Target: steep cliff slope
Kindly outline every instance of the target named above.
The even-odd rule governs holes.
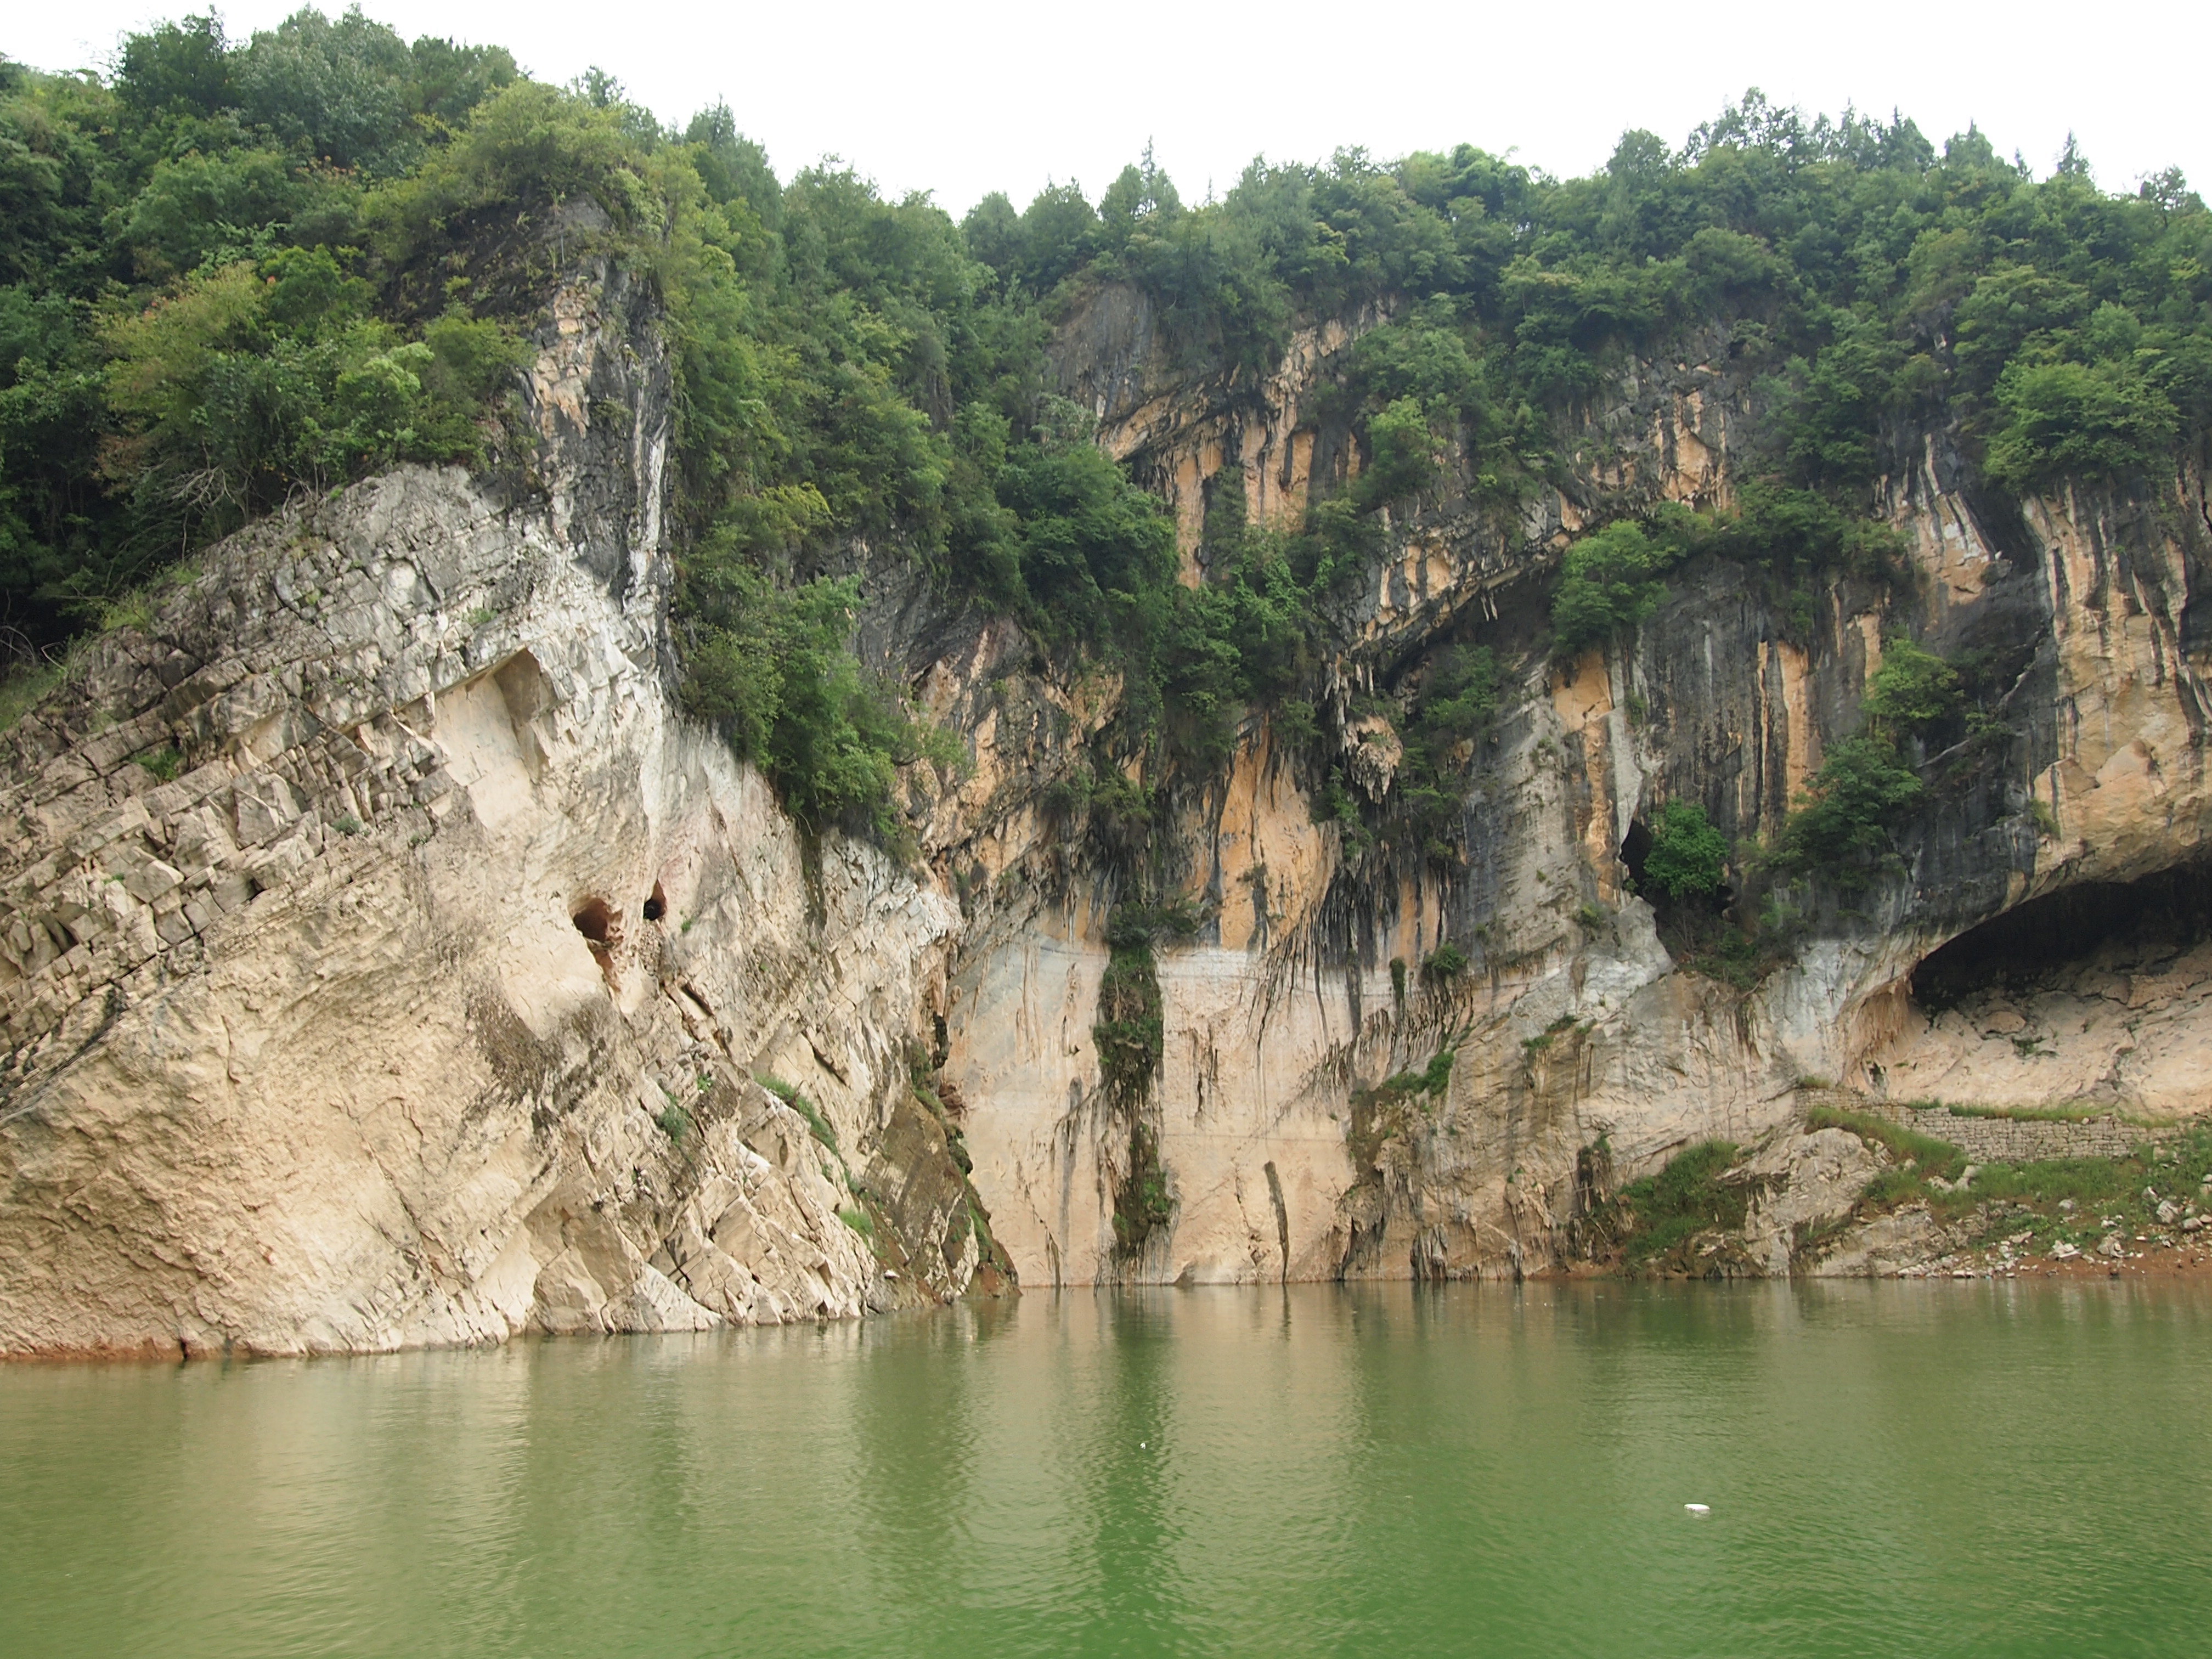
[[[1916,467],[1883,487],[1908,565],[1883,580],[1836,570],[1791,587],[1713,555],[1686,565],[1632,641],[1559,659],[1546,611],[1562,550],[1588,525],[1663,501],[1728,507],[1763,413],[1723,329],[1676,361],[1636,361],[1583,410],[1571,477],[1510,514],[1459,477],[1384,514],[1382,550],[1337,595],[1318,703],[1249,713],[1225,763],[1156,772],[1103,746],[1122,687],[932,585],[892,549],[850,546],[867,596],[855,637],[963,747],[963,766],[910,765],[902,802],[918,859],[795,828],[757,774],[676,711],[668,626],[668,369],[644,298],[604,262],[560,289],[527,380],[538,491],[413,467],[287,509],[228,542],[83,651],[63,688],[9,732],[0,1000],[8,1051],[0,1115],[0,1344],[11,1351],[230,1346],[281,1352],[844,1315],[1000,1285],[1516,1273],[1559,1263],[1604,1189],[1707,1136],[1747,1140],[1784,1121],[1807,1076],[1869,1094],[2027,1105],[2087,1099],[2155,1117],[2202,1109],[2195,1063],[2208,1034],[2203,684],[2191,605],[2210,530],[2200,469],[2150,500],[2068,493],[1992,523],[1934,430]],[[1235,490],[1251,523],[1295,523],[1316,486],[1355,477],[1364,452],[1317,392],[1377,311],[1314,324],[1267,378],[1177,368],[1139,292],[1104,284],[1061,327],[1054,370],[1110,449],[1176,506],[1188,582],[1206,580],[1207,504]],[[1752,961],[1714,956],[1711,915],[1656,911],[1632,886],[1658,806],[1695,800],[1741,848],[1774,833],[1823,757],[1852,732],[1887,641],[1904,632],[1997,674],[1993,724],[1918,764],[1931,782],[1885,862],[1854,885],[1768,883]],[[1407,732],[1447,653],[1485,648],[1495,667],[1494,715],[1448,747],[1449,825],[1433,848],[1401,835]]]
[[[990,1249],[940,1121],[909,1088],[909,1032],[938,999],[959,909],[863,845],[805,846],[759,779],[671,708],[665,633],[670,562],[661,525],[670,378],[635,287],[602,264],[560,291],[528,386],[543,495],[498,501],[461,471],[407,468],[265,520],[161,592],[148,621],[93,641],[62,690],[9,733],[5,1106],[0,1106],[0,1345],[20,1350],[238,1346],[280,1352],[501,1339],[519,1329],[660,1329],[849,1314],[966,1288]]]
[[[1103,1078],[1091,1030],[1110,965],[1115,872],[1094,856],[1088,881],[1065,878],[1066,837],[1038,823],[1021,884],[997,866],[954,970],[951,1076],[978,1113],[975,1175],[1026,1282],[1516,1273],[1559,1262],[1596,1190],[1711,1136],[1747,1141],[1788,1116],[1800,1079],[1834,1079],[1872,1094],[2028,1106],[2085,1101],[2162,1117],[2203,1109],[2194,1064],[2205,1038],[2203,684],[2188,608],[2209,537],[2201,470],[2150,501],[2068,493],[1991,525],[1939,430],[1882,496],[1908,558],[1884,580],[1832,571],[1789,591],[1745,564],[1708,556],[1684,568],[1629,647],[1553,659],[1542,612],[1560,550],[1587,521],[1666,501],[1727,507],[1764,411],[1723,330],[1694,358],[1638,363],[1590,410],[1573,481],[1509,521],[1448,487],[1390,525],[1386,550],[1344,601],[1319,748],[1250,720],[1224,776],[1176,781],[1162,811],[1168,883],[1203,919],[1189,938],[1156,945],[1161,1039],[1158,1078],[1133,1100]],[[1774,834],[1826,752],[1863,725],[1860,702],[1890,638],[1906,633],[2000,675],[1994,715],[1971,739],[1919,757],[1931,784],[1883,866],[1849,883],[1770,884],[1755,963],[1695,961],[1698,917],[1675,916],[1671,953],[1632,873],[1659,804],[1694,801],[1743,849]],[[1164,367],[1141,298],[1119,291],[1076,317],[1061,337],[1063,381],[1101,416],[1102,440],[1175,502],[1194,565],[1203,493],[1237,489],[1256,514],[1295,524],[1313,478],[1357,469],[1358,447],[1303,410],[1358,319],[1301,335],[1272,380],[1180,376]],[[1400,737],[1443,650],[1491,647],[1504,672],[1495,724],[1454,750],[1459,844],[1437,858],[1378,848],[1317,794],[1331,747],[1387,823]],[[1916,967],[1974,956],[1977,924],[2091,882],[2106,929],[2069,929],[1916,996]],[[2154,878],[2189,898],[2131,933],[2126,884]]]

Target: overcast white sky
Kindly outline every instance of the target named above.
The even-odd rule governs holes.
[[[1227,187],[1253,155],[1315,161],[1346,144],[1387,156],[1466,141],[1565,175],[1601,166],[1622,130],[1645,127],[1674,143],[1749,85],[1810,111],[1904,112],[1937,143],[1971,123],[2045,173],[2072,131],[2107,188],[2130,188],[2146,173],[2179,164],[2201,191],[2212,184],[2206,50],[2212,46],[2212,3],[1884,1],[1813,6],[1714,0],[1686,6],[1587,0],[1568,6],[1415,0],[1375,7],[1284,0],[1261,5],[1043,6],[994,0],[843,4],[383,0],[364,8],[410,38],[426,33],[507,45],[528,72],[556,82],[600,65],[666,120],[724,97],[783,176],[830,152],[844,156],[890,193],[927,189],[957,215],[994,188],[1023,204],[1049,179],[1078,179],[1095,197],[1149,139],[1188,200]],[[117,0],[26,3],[0,25],[0,52],[46,69],[100,65],[125,30],[202,6]],[[239,0],[217,8],[234,39],[282,19],[295,0]]]

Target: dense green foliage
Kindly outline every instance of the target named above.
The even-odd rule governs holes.
[[[1171,1221],[1174,1205],[1148,1105],[1160,1072],[1164,1049],[1164,1008],[1152,945],[1161,937],[1188,938],[1197,926],[1196,914],[1186,902],[1161,907],[1123,904],[1109,915],[1107,933],[1110,956],[1099,989],[1092,1035],[1107,1099],[1127,1124],[1127,1140],[1123,1168],[1112,1189],[1112,1220],[1117,1251],[1125,1256],[1139,1255],[1153,1233]]]
[[[1666,592],[1665,578],[1680,566],[1708,553],[1763,572],[1779,594],[1791,595],[1789,619],[1802,627],[1806,581],[1817,576],[1846,574],[1893,580],[1903,569],[1904,541],[1891,527],[1850,514],[1817,491],[1754,477],[1745,483],[1732,510],[1697,510],[1664,502],[1644,520],[1619,520],[1571,544],[1564,556],[1552,606],[1554,652],[1563,658],[1624,639],[1657,609]]]
[[[1948,717],[1960,702],[1959,675],[1952,665],[1903,635],[1888,641],[1881,665],[1869,681],[1863,710],[1881,730],[1901,734],[1917,731]]]
[[[38,76],[0,60],[0,621],[44,641],[167,561],[282,501],[401,459],[474,461],[480,453],[479,412],[518,360],[514,337],[458,302],[404,323],[384,307],[359,254],[377,193],[438,145],[483,95],[515,80],[507,52],[426,39],[411,46],[353,12],[333,22],[309,10],[234,49],[208,16],[165,25],[126,42],[112,79]]]
[[[1071,188],[1047,193],[1019,216],[1001,197],[985,201],[966,221],[971,246],[1005,284],[1042,291],[1084,270],[1132,277],[1153,293],[1194,358],[1269,367],[1297,318],[1400,297],[1420,301],[1361,344],[1348,390],[1371,416],[1388,411],[1393,489],[1416,490],[1425,473],[1405,428],[1414,413],[1465,445],[1484,481],[1500,484],[1547,465],[1552,444],[1540,411],[1596,392],[1613,357],[1698,329],[1721,330],[1729,352],[1767,372],[1785,409],[1776,462],[1790,483],[1832,492],[1847,506],[1908,453],[1921,426],[1950,418],[1997,486],[2022,490],[2073,477],[2101,482],[2164,471],[2177,438],[2202,436],[2212,406],[2212,218],[2177,174],[2159,175],[2127,197],[2101,192],[2075,155],[2039,181],[1972,131],[1936,151],[1909,121],[1807,120],[1751,94],[1674,150],[1647,132],[1627,133],[1602,173],[1560,181],[1466,147],[1383,165],[1353,149],[1318,167],[1255,162],[1219,203],[1189,209],[1150,164],[1127,170],[1095,211]]]
[[[519,80],[505,52],[400,40],[355,12],[333,21],[309,10],[240,46],[202,17],[130,40],[111,81],[0,70],[0,616],[31,643],[56,640],[162,564],[282,502],[402,459],[483,462],[529,327],[560,260],[608,252],[648,276],[668,313],[679,363],[685,701],[765,766],[803,818],[897,834],[893,769],[932,748],[888,690],[868,682],[846,648],[854,586],[809,577],[805,563],[851,536],[890,539],[987,602],[1023,615],[1054,644],[1127,655],[1149,672],[1174,619],[1173,541],[1164,515],[1041,395],[1041,324],[1033,304],[1000,304],[948,217],[921,201],[887,204],[848,170],[813,169],[782,186],[720,108],[669,133],[596,74],[567,91]]]
[[[1113,1189],[1112,1221],[1117,1252],[1126,1259],[1139,1256],[1153,1235],[1173,1220],[1175,1202],[1161,1159],[1158,1136],[1149,1125],[1139,1121],[1132,1130],[1127,1153],[1127,1167]]]
[[[1730,849],[1727,838],[1711,823],[1703,806],[1691,802],[1670,799],[1659,812],[1643,867],[1644,882],[1674,900],[1715,895],[1723,884]]]
[[[679,636],[688,704],[764,767],[802,817],[901,836],[896,769],[933,750],[926,732],[847,650],[855,549],[911,559],[944,586],[1021,621],[1056,658],[1105,664],[1125,687],[1115,751],[1203,768],[1219,763],[1246,708],[1273,702],[1296,737],[1341,582],[1385,549],[1390,522],[1448,495],[1505,510],[1563,470],[1565,424],[1627,354],[1683,343],[1763,375],[1776,416],[1770,468],[1725,515],[1673,509],[1606,526],[1568,551],[1553,621],[1562,652],[1618,638],[1650,615],[1671,569],[1707,552],[1759,566],[1789,594],[1819,571],[1882,572],[1898,549],[1863,519],[1874,483],[1942,424],[1996,491],[2155,479],[2212,419],[2212,217],[2174,176],[2112,197],[2074,160],[2039,182],[1969,132],[1937,154],[1907,122],[1808,121],[1750,97],[1675,150],[1632,132],[1601,174],[1559,181],[1468,148],[1384,164],[1351,150],[1319,167],[1255,163],[1220,201],[1191,206],[1146,157],[1092,200],[1058,185],[1021,210],[993,196],[957,223],[923,197],[887,202],[852,170],[825,164],[780,181],[725,107],[668,130],[596,71],[566,90],[519,79],[510,56],[307,10],[241,45],[201,16],[131,37],[107,76],[40,75],[0,60],[0,623],[50,644],[176,556],[280,502],[405,459],[529,470],[500,409],[549,281],[567,260],[606,253],[648,280],[679,363]],[[1043,347],[1059,307],[1112,279],[1141,286],[1188,362],[1245,372],[1271,368],[1300,319],[1386,311],[1334,365],[1313,414],[1348,434],[1356,463],[1285,532],[1246,526],[1241,497],[1219,491],[1205,526],[1205,586],[1184,587],[1166,514],[1092,444],[1085,415],[1048,393]],[[1427,668],[1408,710],[1401,805],[1414,845],[1451,857],[1455,757],[1486,727],[1497,678],[1486,655],[1462,650]],[[1832,777],[1822,799],[1896,796],[1894,778]],[[1896,742],[1920,717],[1899,704],[1867,742]],[[1861,844],[1853,823],[1805,834],[1807,848]]]
[[[1835,744],[1808,784],[1802,801],[1789,814],[1780,837],[1778,862],[1786,869],[1844,871],[1889,850],[1888,825],[1923,792],[1923,783],[1887,738],[1868,733]]]
[[[1615,639],[1643,622],[1656,609],[1665,592],[1662,574],[1676,562],[1675,550],[1654,541],[1638,523],[1624,520],[1574,543],[1566,553],[1553,607],[1555,647],[1565,656]]]
[[[1114,907],[1104,930],[1110,955],[1100,990],[1093,1035],[1109,1095],[1125,1111],[1134,1112],[1150,1093],[1164,1058],[1163,1006],[1153,946],[1163,942],[1187,942],[1197,935],[1205,916],[1200,908],[1187,898],[1154,903],[1127,902]]]
[[[1125,1107],[1134,1108],[1150,1089],[1158,1072],[1164,1054],[1163,1006],[1151,941],[1141,939],[1114,944],[1098,995],[1098,1018],[1091,1031],[1103,1078],[1109,1094]]]
[[[904,831],[890,806],[896,766],[927,756],[946,764],[953,758],[938,734],[907,716],[892,696],[866,681],[847,646],[858,588],[854,580],[817,578],[795,586],[781,586],[743,562],[699,560],[689,569],[686,595],[696,627],[681,696],[688,710],[720,726],[740,752],[753,757],[784,785],[786,807],[810,826],[863,815],[860,821],[888,844],[899,845]]]

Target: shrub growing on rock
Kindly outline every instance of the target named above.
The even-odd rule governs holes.
[[[1941,721],[1956,712],[1960,701],[1960,677],[1952,665],[1901,634],[1887,642],[1881,666],[1869,680],[1863,708],[1869,717],[1891,733],[1905,734]]]
[[[1660,812],[1644,866],[1644,882],[1674,900],[1714,895],[1722,886],[1730,848],[1727,838],[1713,825],[1701,805],[1677,800],[1668,802]]]
[[[1877,736],[1859,736],[1834,745],[1784,824],[1780,839],[1778,862],[1785,868],[1802,870],[1861,863],[1889,849],[1888,825],[1924,790],[1921,779],[1899,757],[1893,744]]]
[[[1656,609],[1665,592],[1662,577],[1675,560],[1671,550],[1653,542],[1640,524],[1621,520],[1573,544],[1565,554],[1562,576],[1552,605],[1555,653],[1563,658],[1620,638],[1647,618]]]

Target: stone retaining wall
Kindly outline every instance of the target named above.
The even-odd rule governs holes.
[[[1801,1111],[1820,1106],[1881,1117],[1920,1133],[1957,1146],[1975,1163],[2021,1163],[2057,1158],[2127,1157],[2139,1146],[2158,1138],[2153,1131],[2107,1115],[2089,1120],[2064,1121],[1982,1116],[1955,1112],[1947,1107],[1919,1108],[1878,1100],[1837,1089],[1802,1089],[1797,1094]]]

